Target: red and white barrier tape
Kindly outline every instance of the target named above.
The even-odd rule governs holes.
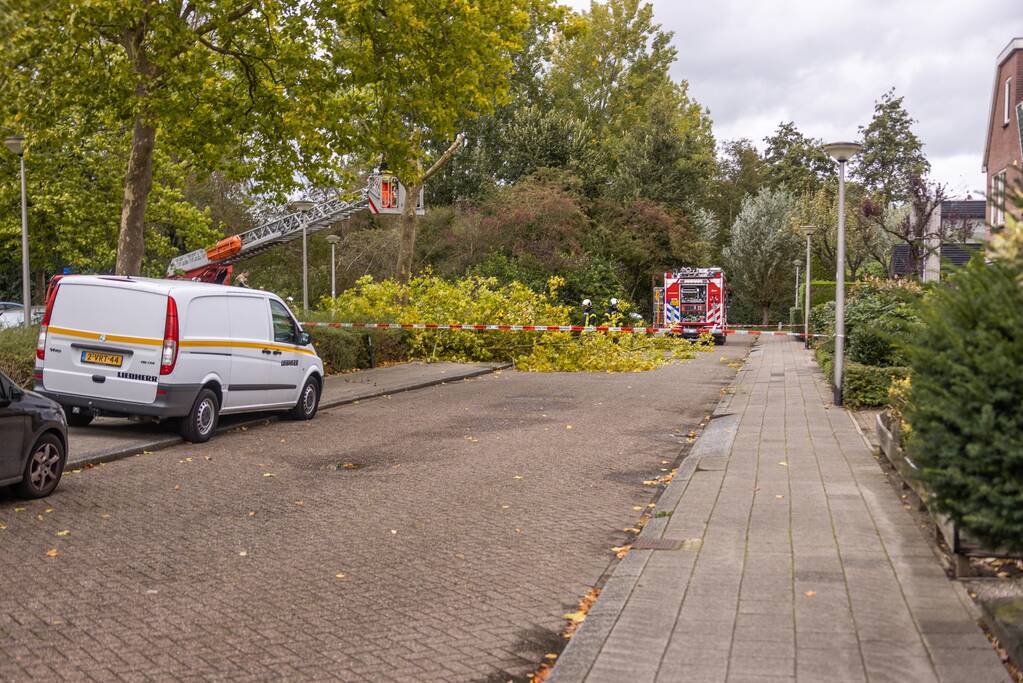
[[[452,324],[404,323],[306,322],[301,325],[306,328],[315,327],[350,329],[434,330],[491,331],[569,332],[605,332],[639,334],[661,334],[676,333],[697,334],[704,331],[714,333],[708,328],[678,326],[662,327],[586,326],[570,325],[520,325],[498,324]],[[805,333],[746,329],[723,329],[719,333],[727,335],[795,336],[803,337]],[[823,337],[828,335],[810,334],[811,337]]]

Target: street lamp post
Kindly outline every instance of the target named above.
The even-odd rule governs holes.
[[[845,305],[845,173],[847,161],[862,149],[862,145],[851,142],[838,142],[824,145],[823,149],[839,164],[839,184],[836,268],[835,346],[834,367],[834,403],[842,406],[842,396],[845,329],[844,311]]]
[[[794,307],[798,308],[799,304],[799,294],[798,290],[800,282],[800,270],[802,263],[801,259],[793,259],[793,264],[795,268],[795,282],[794,303]]]
[[[336,298],[336,271],[335,246],[342,240],[338,235],[332,234],[325,238],[331,247],[331,299]]]
[[[309,311],[308,298],[308,258],[306,222],[303,219],[302,230],[302,275],[303,297],[303,312]],[[291,203],[291,208],[298,212],[304,213],[312,209],[315,203],[308,200],[296,200]]]
[[[815,226],[811,225],[803,225],[802,230],[806,238],[805,288],[804,299],[804,347],[808,349],[810,345],[809,338],[809,320],[811,300],[811,240],[812,236],[815,231]]]
[[[23,325],[28,328],[31,324],[31,300],[29,260],[26,179],[24,153],[24,138],[20,136],[13,136],[5,139],[4,144],[10,151],[19,157],[20,163],[20,170],[22,241],[22,294],[24,315]]]

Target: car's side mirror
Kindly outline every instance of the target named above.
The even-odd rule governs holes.
[[[300,331],[297,336],[297,343],[301,346],[305,346],[310,344],[311,338],[308,332],[304,331]]]
[[[24,391],[18,387],[12,386],[9,390],[9,396],[12,401],[16,401],[21,400],[24,396]]]

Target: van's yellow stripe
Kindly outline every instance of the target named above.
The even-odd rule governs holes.
[[[96,332],[49,326],[47,329],[47,334],[56,334],[99,341],[101,336],[108,342],[115,342],[146,345],[161,346],[163,342],[163,339],[158,339],[118,335],[112,334],[103,334]]]
[[[216,347],[269,349],[285,352],[296,352],[316,356],[315,352],[299,347],[269,343],[222,340],[183,340],[179,342],[179,347]],[[51,334],[57,334],[99,341],[102,335],[107,342],[115,342],[158,346],[162,346],[164,340],[158,339],[108,334],[104,335],[97,332],[50,326],[47,331]]]
[[[300,347],[290,346],[286,346],[270,343],[220,340],[182,340],[179,344],[180,347],[218,347],[241,348],[267,349],[285,352],[296,352],[316,356],[315,352]]]

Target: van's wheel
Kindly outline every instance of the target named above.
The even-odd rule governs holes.
[[[94,419],[94,414],[90,412],[85,411],[77,413],[72,412],[66,413],[67,425],[75,427],[84,427],[89,425]]]
[[[55,489],[61,478],[66,460],[66,453],[63,443],[55,434],[44,434],[33,446],[24,470],[22,479],[15,489],[20,496],[27,498],[40,498],[48,495]]]
[[[310,377],[304,385],[296,405],[289,413],[289,417],[296,420],[311,420],[316,414],[318,408],[320,397],[320,384],[316,377]]]
[[[216,394],[208,389],[203,389],[199,393],[189,414],[183,418],[180,427],[180,434],[187,441],[194,443],[203,443],[209,440],[215,432],[219,417],[219,404]]]

